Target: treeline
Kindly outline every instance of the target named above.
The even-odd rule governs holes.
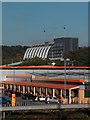
[[[90,54],[89,56],[90,51],[90,47],[83,47],[79,48],[79,49],[75,51],[71,51],[66,53],[65,54],[66,57],[70,58],[71,62],[72,63],[76,65],[86,66],[90,65]]]
[[[23,46],[17,45],[19,46],[2,46],[2,64],[8,64],[16,62],[23,60],[23,57],[25,52],[28,47],[29,46]]]
[[[19,46],[2,46],[2,64],[8,64],[21,61],[23,60],[23,57],[26,50],[29,46],[23,46],[17,45]],[[69,65],[74,65],[72,64],[77,65],[85,66],[90,65],[90,54],[89,56],[90,47],[80,47],[78,50],[74,51],[67,52],[63,55],[67,58],[71,58],[70,59]],[[34,57],[36,58],[30,59],[29,59],[23,62],[22,65],[51,65],[52,63],[53,62],[57,63],[54,65],[63,65],[63,62],[59,61],[61,60],[56,61],[51,61],[48,59],[44,60],[40,58]]]
[[[51,65],[52,63],[53,62],[48,59],[45,59],[45,60],[41,58],[35,57],[31,59],[28,59],[22,62],[21,66],[26,65],[24,66],[33,65],[37,66],[40,65]]]

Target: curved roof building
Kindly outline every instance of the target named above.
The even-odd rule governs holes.
[[[24,60],[29,58],[38,57],[44,59],[46,59],[48,57],[48,53],[51,47],[52,46],[44,46],[40,47],[32,47],[27,49],[25,53],[23,58]]]
[[[44,59],[48,58],[52,60],[56,60],[60,59],[60,56],[61,58],[64,54],[63,53],[67,51],[71,51],[79,49],[78,48],[78,38],[66,37],[62,37],[64,38],[55,38],[53,42],[52,43],[48,42],[44,42],[46,43],[39,45],[41,44],[32,46],[31,47],[27,49],[24,55],[23,60],[35,57],[38,57]]]

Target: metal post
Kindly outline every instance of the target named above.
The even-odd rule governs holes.
[[[12,90],[12,85],[10,85],[10,90]]]
[[[62,88],[60,91],[60,95],[62,98]]]
[[[5,120],[5,112],[2,112],[2,119]]]
[[[21,92],[21,86],[19,84],[18,89],[18,91]]]
[[[16,91],[16,85],[13,85],[14,91]]]
[[[33,90],[34,88],[34,96],[36,93],[36,87],[34,86]]]
[[[66,97],[66,60],[64,60],[64,89],[65,99]]]
[[[46,30],[44,28],[43,32],[43,36],[45,42],[46,40]]]
[[[46,89],[46,96],[48,94],[47,87]]]
[[[28,86],[28,92],[30,92],[30,86]]]
[[[64,61],[64,88],[65,100],[66,98],[66,61],[70,61],[70,59],[68,57],[67,59],[61,58],[61,61]]]
[[[69,104],[71,104],[71,89],[69,89]]]
[[[8,83],[6,86],[7,91],[9,88]]]
[[[53,46],[52,48],[52,61],[53,59]]]
[[[39,94],[41,94],[41,88],[39,88]]]
[[[23,86],[23,93],[27,92],[25,90],[25,86]]]
[[[53,87],[53,98],[55,95],[55,89]]]
[[[15,68],[13,66],[13,70],[14,76],[13,74],[14,78],[14,82],[15,80]]]

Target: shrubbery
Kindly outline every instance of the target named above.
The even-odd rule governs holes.
[[[17,45],[19,46],[2,46],[2,64],[9,64],[13,62],[15,62],[22,61],[23,59],[24,54],[26,50],[29,46],[23,46]],[[90,57],[89,52],[90,51],[90,47],[85,47],[81,48],[77,49],[79,50],[74,51],[66,52],[64,56],[67,58],[70,58],[70,64],[74,63],[73,64],[75,65],[84,66],[90,65],[90,59],[89,61]],[[36,58],[28,59],[25,61],[24,61],[22,65],[51,65],[52,62],[53,62],[57,63],[54,65],[63,65],[63,62],[60,62],[60,60],[57,61],[51,61],[47,59],[46,60],[40,59],[42,58],[34,57]]]

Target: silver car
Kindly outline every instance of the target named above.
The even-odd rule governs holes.
[[[58,98],[50,96],[46,97],[46,98],[45,102],[48,103],[58,103],[59,104],[60,103]]]

